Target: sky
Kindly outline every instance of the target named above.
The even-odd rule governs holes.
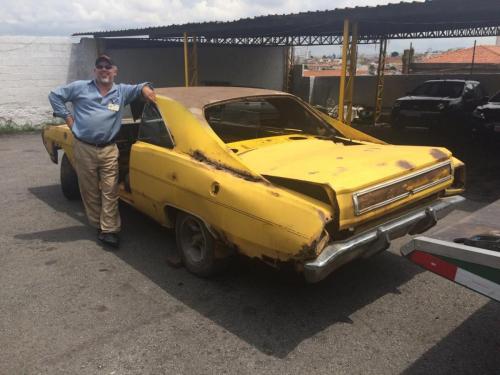
[[[59,36],[68,36],[75,32],[122,29],[179,24],[190,22],[225,21],[270,14],[282,14],[358,6],[372,6],[400,2],[400,0],[312,0],[306,1],[290,0],[122,0],[1,0],[2,8],[0,15],[0,35]],[[473,45],[473,39],[449,40],[437,41],[419,41],[415,44],[418,50],[455,48]],[[409,46],[409,41],[391,41],[388,50],[401,50]],[[336,47],[316,47],[311,50],[313,54],[326,54],[335,53]],[[482,38],[479,43],[494,43],[494,38]],[[369,52],[371,47],[365,47]]]

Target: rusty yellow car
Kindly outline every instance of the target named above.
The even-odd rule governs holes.
[[[370,256],[387,249],[394,238],[426,231],[463,199],[459,194],[465,189],[465,166],[445,148],[391,145],[361,132],[318,111],[297,97],[283,92],[260,89],[228,87],[157,88],[157,104],[143,104],[140,119],[124,123],[116,141],[120,151],[120,198],[166,227],[175,228],[177,247],[186,269],[198,275],[207,276],[219,270],[229,257],[236,253],[261,260],[276,267],[290,263],[310,282],[320,281],[337,268],[357,258]],[[46,127],[42,134],[44,144],[53,162],[58,163],[58,150],[64,151],[61,161],[61,184],[64,195],[70,199],[78,197],[78,182],[73,168],[72,133],[66,125]]]

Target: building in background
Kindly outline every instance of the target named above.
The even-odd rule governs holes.
[[[417,74],[438,73],[453,73],[457,74],[464,73],[500,73],[500,45],[478,45],[475,47],[453,50],[441,53],[424,56],[411,65],[410,69],[411,73]]]

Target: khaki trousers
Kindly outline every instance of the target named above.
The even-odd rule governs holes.
[[[75,139],[74,148],[74,162],[82,198],[88,219],[91,225],[96,228],[100,228],[104,232],[120,232],[121,222],[118,207],[118,176],[119,172],[118,161],[119,152],[116,144],[109,145],[101,148],[86,144]]]

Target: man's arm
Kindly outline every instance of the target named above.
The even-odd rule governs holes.
[[[150,102],[156,102],[156,95],[153,89],[150,85],[144,85],[142,89],[142,94],[145,99]]]
[[[78,86],[77,82],[73,82],[65,86],[61,86],[51,91],[48,97],[50,103],[53,109],[53,114],[55,117],[59,117],[65,120],[66,124],[71,128],[74,121],[71,113],[67,108],[65,104],[66,103],[73,100],[75,96],[75,91]]]
[[[154,91],[152,88],[150,83],[146,82],[141,84],[135,85],[122,84],[124,99],[125,97],[125,105],[129,104],[136,99],[141,95],[148,101],[155,102],[156,100],[156,96]]]

